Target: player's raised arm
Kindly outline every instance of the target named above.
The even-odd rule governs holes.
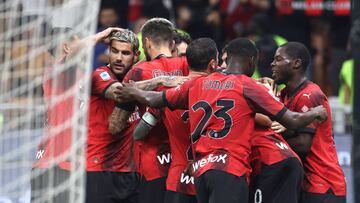
[[[162,92],[144,91],[140,89],[152,90],[159,86],[164,86],[171,87],[176,86],[189,79],[186,77],[174,77],[164,76],[160,77],[144,81],[140,81],[135,83],[130,83],[126,85],[129,87],[123,87],[123,85],[115,84],[109,88],[108,93],[108,97],[112,98],[119,103],[114,109],[109,119],[109,129],[110,133],[114,135],[119,133],[127,127],[127,120],[134,108],[135,104],[131,103],[123,103],[127,101],[139,100],[140,103],[150,106],[157,107],[163,105],[162,98]],[[141,98],[144,96],[146,98]]]
[[[118,87],[117,100],[122,101],[136,101],[144,105],[157,108],[164,107],[165,107],[165,103],[162,98],[163,92],[149,91],[145,91],[140,89],[131,83],[130,85],[123,87],[124,86]]]
[[[135,84],[130,84],[124,87],[118,87],[119,91],[117,96],[119,100],[126,101],[136,101],[147,106],[158,108],[164,107],[168,107],[172,110],[177,109],[188,109],[188,92],[189,88],[193,81],[189,80],[183,84],[174,88],[167,90],[163,92],[147,91],[142,90],[136,87]]]
[[[327,118],[327,112],[325,108],[321,105],[314,108],[307,112],[303,113],[293,112],[289,110],[286,110],[286,111],[283,115],[279,121],[282,124],[287,128],[292,129],[292,130],[301,128],[306,126],[313,122],[315,120],[317,120],[321,122],[325,121]]]
[[[128,86],[134,87],[140,90],[152,90],[160,86],[173,87],[177,86],[188,80],[188,77],[182,76],[176,76],[178,77],[170,76],[161,76],[163,77],[159,77],[143,81],[136,82],[129,84],[131,83],[125,84]],[[131,92],[131,89],[127,90],[128,89],[123,90],[123,86],[121,83],[117,82],[111,85],[105,92],[105,98],[111,99],[119,103],[126,102],[132,100],[133,100],[134,95],[128,94],[127,93],[127,92]],[[150,100],[155,99],[151,97],[151,93],[149,98]],[[126,92],[121,92],[123,91],[128,91]],[[147,103],[143,103],[146,104],[147,106]]]

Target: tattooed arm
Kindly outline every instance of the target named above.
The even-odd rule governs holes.
[[[122,131],[128,127],[127,125],[127,121],[132,112],[131,111],[127,111],[117,107],[115,107],[112,113],[109,118],[109,132],[113,135],[120,133]]]
[[[132,85],[134,84],[137,88],[145,90],[150,90],[154,89],[159,86],[163,86],[172,87],[181,84],[188,79],[187,77],[177,76],[179,77],[165,76],[161,76],[163,77],[158,77],[153,79],[132,83]],[[120,107],[115,107],[110,117],[109,118],[109,129],[110,133],[114,135],[118,133],[119,133],[126,128],[127,128],[127,120],[131,114],[133,110],[132,108],[124,108],[124,104],[123,107],[119,108]],[[120,98],[115,101],[120,102],[128,99]],[[116,89],[115,92],[120,93],[116,91],[123,91],[120,89]],[[162,91],[157,93],[162,94]]]
[[[182,76],[162,76],[160,77],[159,77],[143,81],[135,82],[130,82],[133,84],[138,88],[144,90],[152,90],[160,86],[173,87],[177,86],[188,80],[188,77]],[[106,98],[111,99],[119,103],[128,101],[127,99],[123,98],[119,98],[118,95],[121,94],[122,89],[121,91],[122,84],[117,82],[113,84],[106,90],[105,95]]]

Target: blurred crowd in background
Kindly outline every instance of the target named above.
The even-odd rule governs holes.
[[[336,9],[298,9],[294,8],[296,1],[288,0],[145,0],[102,0],[99,14],[98,31],[111,26],[118,26],[130,29],[139,34],[141,26],[150,17],[164,17],[175,23],[178,28],[189,33],[192,39],[203,37],[210,37],[216,41],[220,51],[225,43],[236,37],[248,37],[256,43],[261,53],[258,71],[259,75],[271,77],[270,63],[277,47],[287,41],[298,41],[307,45],[312,52],[313,60],[308,73],[310,78],[319,85],[328,96],[336,96],[340,94],[341,103],[351,103],[351,76],[352,62],[350,58],[349,34],[351,22],[348,8]],[[107,58],[103,54],[108,48],[104,45],[98,45],[95,50],[94,67],[106,62]],[[313,2],[323,2],[325,6],[338,1],[320,1]],[[299,6],[306,1],[298,1]],[[351,4],[347,0],[341,2]]]
[[[271,77],[270,63],[278,46],[288,41],[298,41],[304,43],[311,51],[313,60],[308,70],[308,77],[320,86],[327,96],[340,96],[335,99],[341,104],[351,104],[352,98],[352,80],[353,60],[351,60],[351,49],[349,41],[349,36],[351,24],[350,9],[350,0],[102,0],[98,16],[98,23],[97,32],[112,26],[117,26],[130,29],[141,36],[140,30],[143,23],[151,17],[163,17],[169,19],[180,29],[188,33],[194,39],[201,37],[209,37],[215,40],[220,51],[228,41],[237,37],[247,37],[254,41],[260,51],[260,58],[256,77]],[[40,44],[48,41],[43,39],[46,33],[38,33],[37,20],[45,16],[50,22],[60,18],[61,23],[77,18],[77,11],[67,11],[65,7],[57,13],[51,13],[51,17],[46,17],[46,10],[40,13],[37,5],[45,2],[53,6],[62,5],[63,0],[45,0],[22,1],[14,1],[14,5],[21,15],[14,21],[6,17],[0,19],[0,34],[6,32],[11,26],[20,32],[11,32],[11,40],[5,40],[0,51],[0,61],[9,61],[6,66],[9,70],[4,72],[0,86],[4,92],[42,78],[43,70],[47,63],[48,55],[45,49],[40,50]],[[41,85],[31,88],[25,88],[26,92],[11,92],[9,103],[16,105],[26,103],[28,98],[22,96],[31,91],[33,96],[42,95]],[[94,49],[93,69],[108,62],[108,47],[104,44],[98,44]],[[18,30],[22,26],[27,27],[27,30]],[[45,27],[50,25],[44,25],[44,30],[52,30]],[[5,117],[0,115],[0,121]],[[64,15],[65,10],[70,14]],[[69,20],[63,19],[65,15]],[[42,39],[36,40],[36,36]],[[95,15],[91,13],[87,15]]]

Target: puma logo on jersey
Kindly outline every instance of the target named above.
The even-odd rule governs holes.
[[[311,93],[307,94],[304,93],[303,96],[308,97],[309,100],[310,98]]]

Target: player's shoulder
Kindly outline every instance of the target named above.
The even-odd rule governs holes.
[[[115,77],[112,72],[110,68],[107,66],[101,66],[97,68],[93,71],[93,77],[99,77],[103,80],[105,80],[103,81],[109,80]]]
[[[322,91],[320,87],[316,84],[310,81],[307,81],[299,91],[298,90],[297,96],[305,96],[310,97],[307,95],[319,96],[324,97],[322,96],[326,96],[325,95]]]
[[[109,67],[104,65],[105,66],[100,66],[95,69],[93,73],[99,73],[105,71],[110,71],[110,68]]]
[[[151,67],[152,63],[152,61],[149,61],[143,60],[141,61],[140,61],[133,65],[132,69],[145,69]]]
[[[322,92],[321,88],[316,84],[310,81],[307,81],[306,84],[304,84],[303,88],[302,88],[296,93],[297,101],[301,102],[309,102],[319,104],[323,102],[321,101],[327,100],[327,99],[326,95]]]
[[[180,69],[186,67],[188,67],[187,61],[185,56],[177,57],[169,57],[163,56],[159,58],[153,60],[154,62],[157,66],[161,65],[165,67],[163,68],[169,68],[173,69],[176,68]]]

